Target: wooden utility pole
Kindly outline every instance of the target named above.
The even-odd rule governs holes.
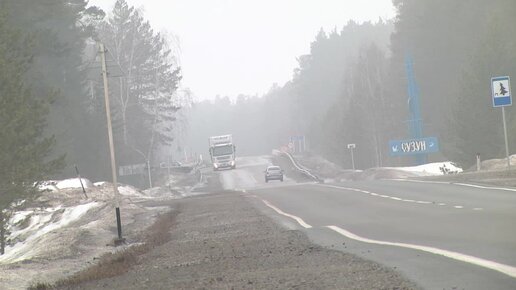
[[[99,51],[101,58],[104,89],[105,103],[107,119],[108,134],[109,140],[111,163],[112,175],[113,183],[113,187],[115,199],[115,205],[117,225],[118,235],[118,239],[116,244],[123,243],[120,212],[119,203],[119,193],[117,183],[117,177],[115,157],[113,136],[112,129],[109,95],[108,82],[106,61],[105,54],[106,50],[105,49],[104,44],[99,42]]]

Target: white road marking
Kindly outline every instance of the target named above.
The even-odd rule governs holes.
[[[404,199],[401,201],[408,202],[417,202],[415,200],[409,199]]]
[[[284,212],[278,208],[274,206],[267,201],[263,199],[261,199],[266,205],[274,210],[279,214],[286,216],[295,220],[302,226],[307,229],[312,228],[312,226],[308,224],[302,219],[301,218]]]
[[[453,184],[461,186],[465,186],[470,187],[482,189],[499,190],[509,191],[516,192],[516,189],[514,188],[494,187],[486,186],[485,186],[470,184],[464,183],[451,183]]]
[[[361,237],[339,227],[332,225],[326,227],[348,238],[366,243],[399,247],[417,250],[427,252],[432,254],[439,255],[449,258],[479,266],[500,272],[516,279],[516,267],[472,256],[450,251],[432,247],[403,243],[375,240]]]
[[[423,204],[435,204],[441,206],[447,206],[447,204],[442,202],[440,203],[429,201],[417,200],[407,199],[403,199],[398,197],[381,194],[376,193],[356,188],[352,188],[340,186],[323,184],[316,184],[314,185],[320,186],[338,189],[364,193],[369,195],[372,196],[392,199],[393,200],[412,203]],[[465,208],[462,206],[454,206],[454,208],[459,209]],[[396,179],[388,179],[391,180],[402,181],[406,181],[408,180]],[[478,209],[473,209],[476,210],[480,210]],[[451,183],[447,183],[445,184],[449,184]],[[502,188],[497,188],[500,189]]]
[[[480,211],[484,209],[482,208],[473,208],[473,210],[478,211]]]
[[[434,181],[428,181],[418,180],[400,179],[383,179],[386,180],[398,181],[407,182],[424,183],[442,184],[451,184],[450,182]]]
[[[440,181],[429,181],[419,180],[399,179],[383,179],[385,180],[400,181],[407,182],[422,183],[439,184],[443,184],[454,185],[470,187],[482,189],[496,190],[500,190],[516,192],[516,188],[496,187],[478,185],[465,183],[444,182]]]

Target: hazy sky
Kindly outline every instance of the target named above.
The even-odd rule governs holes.
[[[283,84],[291,78],[293,70],[297,65],[296,57],[309,52],[310,44],[321,27],[328,31],[336,27],[339,31],[350,19],[360,22],[371,20],[375,23],[379,18],[388,19],[394,17],[395,11],[390,0],[210,0],[127,0],[128,4],[144,9],[144,16],[156,30],[175,35],[179,41],[180,51],[180,59],[183,75],[183,87],[191,88],[197,100],[211,99],[218,95],[234,98],[241,93],[249,95],[261,95],[269,90],[273,83]],[[109,14],[115,0],[89,0],[90,4],[100,6]]]

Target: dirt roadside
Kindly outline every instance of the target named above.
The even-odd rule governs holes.
[[[284,229],[277,225],[268,217],[263,214],[244,196],[237,192],[222,192],[217,194],[212,194],[172,201],[174,208],[180,208],[174,224],[170,229],[171,240],[140,257],[133,268],[126,273],[115,277],[74,286],[66,289],[417,289],[416,285],[395,272],[376,263],[364,260],[353,255],[323,248],[312,244],[302,232]]]

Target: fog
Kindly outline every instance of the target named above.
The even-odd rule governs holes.
[[[411,165],[427,162],[450,160],[465,168],[474,165],[476,153],[484,159],[504,157],[505,152],[500,108],[492,108],[491,77],[515,75],[515,63],[507,60],[514,58],[516,25],[503,22],[516,10],[516,3],[509,1],[497,1],[490,3],[472,0],[459,2],[435,1],[393,1],[398,12],[395,19],[387,21],[356,23],[352,21],[342,27],[321,31],[313,37],[309,54],[298,56],[298,66],[293,70],[291,79],[285,83],[272,84],[270,91],[262,95],[240,95],[236,100],[220,95],[214,101],[195,103],[189,114],[189,132],[184,145],[193,152],[207,152],[207,139],[210,135],[233,134],[240,155],[270,154],[271,149],[287,146],[291,136],[305,136],[310,153],[321,155],[347,168],[352,167],[347,144],[356,144],[356,159],[358,168],[364,169],[373,167]],[[435,137],[439,144],[439,151],[420,158],[392,156],[388,141]],[[511,107],[507,107],[510,153],[514,153],[516,124]]]
[[[383,166],[411,165],[423,161],[408,157],[392,156],[389,141],[428,137],[439,141],[439,152],[427,155],[425,162],[449,160],[466,168],[473,165],[477,153],[485,159],[503,156],[505,152],[500,108],[492,108],[491,77],[514,76],[516,72],[514,57],[516,50],[515,2],[506,0],[430,1],[393,1],[396,12],[395,18],[365,21],[362,14],[344,24],[321,23],[321,29],[310,34],[304,46],[310,49],[305,53],[287,49],[296,62],[293,68],[278,60],[262,71],[290,70],[289,78],[254,75],[244,75],[270,87],[266,92],[251,94],[240,86],[239,78],[210,69],[213,78],[224,78],[224,90],[217,96],[203,96],[183,81],[201,69],[180,60],[188,46],[181,48],[180,38],[171,38],[161,32],[154,15],[123,0],[116,1],[112,6],[97,7],[82,0],[46,2],[4,0],[2,4],[2,60],[6,63],[1,76],[3,105],[6,129],[1,139],[5,141],[5,166],[32,167],[34,171],[21,177],[23,181],[75,175],[75,165],[92,180],[107,180],[110,175],[104,85],[101,77],[99,43],[105,44],[111,113],[117,167],[148,164],[154,169],[167,160],[193,161],[200,155],[208,156],[208,136],[232,133],[239,156],[270,154],[271,150],[287,147],[292,136],[304,136],[310,154],[320,155],[346,168],[352,167],[347,144],[356,144],[356,166],[361,169]],[[512,107],[506,107],[510,153],[516,144],[516,121]],[[272,58],[272,52],[248,53],[244,56],[266,65]],[[237,47],[248,39],[236,37],[219,40]],[[283,37],[286,42],[299,31],[285,31]],[[12,153],[10,148],[25,148],[25,152]],[[290,15],[274,15],[288,22]]]

